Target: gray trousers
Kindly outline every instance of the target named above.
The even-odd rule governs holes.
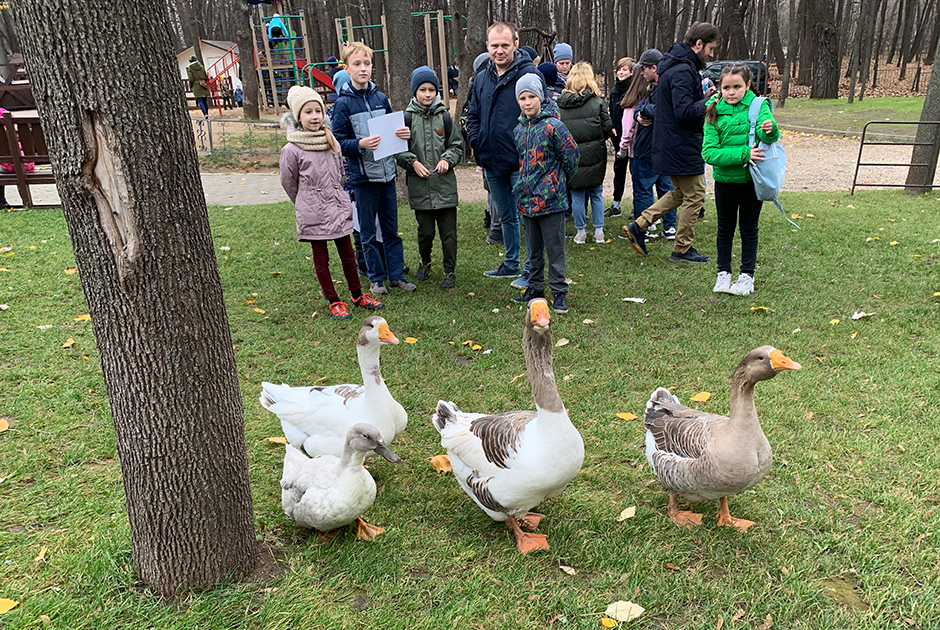
[[[538,292],[544,292],[545,284],[544,275],[546,255],[548,259],[548,286],[553,296],[567,292],[565,252],[565,213],[560,211],[532,217],[523,216],[524,223],[527,236],[528,258],[530,265],[529,288]]]

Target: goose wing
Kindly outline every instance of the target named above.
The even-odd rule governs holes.
[[[262,386],[260,401],[263,406],[276,415],[282,422],[298,429],[308,435],[333,435],[337,433],[344,435],[348,428],[347,423],[342,421],[348,416],[350,401],[359,400],[364,390],[363,386],[346,384],[326,387],[291,387],[285,384],[279,386],[265,382]]]

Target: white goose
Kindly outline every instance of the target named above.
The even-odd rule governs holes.
[[[441,435],[441,444],[447,451],[454,474],[461,487],[493,520],[506,522],[515,534],[518,549],[521,553],[549,548],[546,535],[523,532],[519,523],[535,528],[543,516],[529,511],[544,500],[559,495],[580,470],[584,457],[584,448],[581,436],[570,420],[558,393],[553,372],[551,318],[546,299],[538,298],[530,301],[527,308],[523,342],[527,370],[537,411],[514,411],[493,415],[461,412],[452,402],[439,401],[433,423]]]
[[[382,528],[368,524],[360,516],[373,504],[376,494],[376,484],[369,472],[362,466],[367,453],[375,452],[393,463],[401,459],[388,448],[375,427],[365,423],[356,423],[348,430],[341,459],[327,454],[310,459],[292,446],[287,444],[281,483],[282,493],[282,506],[285,514],[300,526],[316,530],[325,538],[330,538],[338,528],[357,522],[357,539],[370,540],[384,532]]]
[[[645,417],[647,458],[659,480],[670,492],[668,510],[669,518],[678,525],[690,528],[701,523],[701,514],[677,509],[679,494],[693,502],[720,499],[719,524],[745,530],[754,522],[732,517],[728,510],[727,496],[741,493],[755,486],[769,471],[772,461],[771,447],[761,429],[753,399],[754,386],[757,382],[770,379],[783,370],[798,370],[802,367],[771,346],[762,346],[748,353],[736,368],[731,380],[729,417],[691,409],[683,405],[666,388],[657,388],[650,396]]]
[[[390,444],[407,426],[407,412],[391,395],[381,375],[379,361],[380,347],[385,343],[399,344],[398,340],[390,330],[385,319],[376,315],[364,319],[358,335],[357,350],[363,385],[346,384],[321,387],[291,387],[285,384],[279,386],[268,382],[262,383],[261,404],[279,417],[286,438],[293,447],[311,457],[327,454],[337,457],[342,456],[348,429],[357,422],[366,422],[376,427],[385,443]]]

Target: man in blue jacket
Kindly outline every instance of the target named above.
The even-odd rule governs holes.
[[[515,94],[515,84],[520,77],[536,71],[529,57],[518,50],[518,35],[514,26],[505,22],[496,22],[487,29],[487,48],[490,59],[475,76],[467,125],[471,142],[478,164],[482,166],[501,220],[505,257],[497,269],[483,273],[489,278],[514,278],[520,275],[519,251],[520,247],[519,215],[512,191],[514,182],[519,178],[519,158],[513,139],[513,131],[521,113]]]
[[[670,261],[704,265],[710,258],[700,254],[692,247],[695,224],[705,196],[704,161],[702,157],[703,127],[707,100],[715,91],[714,86],[704,93],[699,72],[713,55],[719,39],[719,30],[709,23],[697,22],[690,27],[683,42],[675,42],[657,66],[659,78],[652,138],[653,143],[652,166],[656,173],[670,176],[675,189],[664,195],[625,228],[634,250],[646,256],[646,232],[653,223],[673,208],[679,207],[677,231]]]

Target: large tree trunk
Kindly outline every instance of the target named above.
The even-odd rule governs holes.
[[[744,20],[750,4],[750,0],[724,0],[720,26],[722,35],[718,55],[718,59],[748,59],[750,55],[748,40],[744,27]]]
[[[796,8],[796,0],[789,0],[789,21],[788,44],[785,64],[782,74],[782,84],[778,101],[777,106],[783,108],[789,95],[789,88],[792,71],[792,63],[796,53],[796,48],[795,48],[797,36]]]
[[[799,7],[799,26],[800,34],[798,55],[796,59],[799,64],[796,80],[798,85],[809,86],[812,82],[812,68],[814,56],[814,38],[813,11],[810,7],[816,0],[800,0]]]
[[[239,67],[243,90],[243,112],[244,118],[253,120],[260,119],[259,104],[259,83],[255,65],[252,28],[250,22],[252,8],[242,0],[229,0],[232,4],[231,10],[234,16],[236,40],[239,52]]]
[[[779,0],[769,0],[770,26],[770,40],[769,44],[771,55],[776,66],[778,73],[783,74],[786,63],[786,58],[784,54],[780,34],[778,11],[779,9]],[[796,0],[789,0],[788,4],[793,4]],[[792,47],[791,43],[788,48]]]
[[[195,146],[171,45],[166,4],[118,0],[17,0],[14,9],[72,243],[95,334],[112,413],[128,511],[133,559],[141,579],[165,596],[248,573],[257,560],[239,384],[199,174]]]
[[[818,0],[810,3],[813,7],[814,19],[810,21],[815,25],[813,41],[813,77],[810,98],[817,99],[830,99],[838,97],[840,65],[837,55],[838,49],[838,30],[833,22],[834,18],[833,4],[832,0]]]
[[[932,183],[937,167],[940,150],[940,125],[919,125],[914,142],[921,143],[931,143],[926,146],[915,146],[912,153],[911,164],[927,164],[926,168],[911,166],[908,173],[905,190],[913,194],[931,193],[932,186],[924,186],[925,182]],[[920,120],[925,121],[940,121],[940,72],[932,72],[930,77]],[[940,53],[932,60],[935,68],[940,60]]]
[[[394,110],[403,110],[411,100],[412,96],[410,92],[410,74],[416,66],[414,40],[412,29],[411,6],[410,0],[385,0],[385,12],[390,50],[387,56],[391,85],[387,87],[387,93]],[[446,85],[446,76],[441,77],[442,85]]]

